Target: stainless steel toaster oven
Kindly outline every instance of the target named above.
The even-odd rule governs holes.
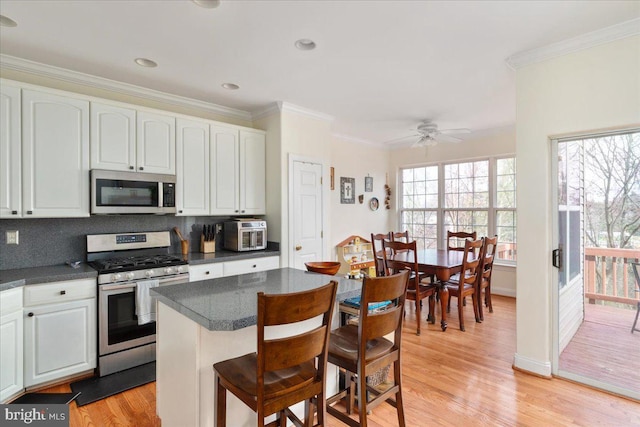
[[[238,219],[240,220],[229,221],[224,223],[224,245],[225,249],[236,251],[249,251],[266,249],[267,245],[267,226],[266,221],[254,219]]]

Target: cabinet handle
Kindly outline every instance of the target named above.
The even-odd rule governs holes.
[[[245,213],[245,210],[242,210],[241,213]]]
[[[144,170],[144,167],[139,167],[139,170],[142,170],[140,171]]]
[[[61,290],[60,293],[60,295],[65,295],[66,294],[66,290]]]
[[[11,215],[17,215],[18,213],[18,212],[14,210],[15,211],[10,212],[13,214]]]
[[[258,266],[254,264],[252,267],[252,268],[256,268]]]
[[[237,213],[240,211],[236,210],[234,211]]]
[[[34,313],[33,312],[29,312],[28,315],[28,317],[33,317],[34,315]]]
[[[28,213],[26,214],[30,214],[29,215],[34,213],[30,210],[26,212]]]
[[[132,170],[134,169],[134,166],[129,166],[129,169]]]
[[[210,273],[211,272],[207,271],[206,270],[205,275],[209,275]]]
[[[181,210],[177,211],[180,213],[183,213],[183,211]]]

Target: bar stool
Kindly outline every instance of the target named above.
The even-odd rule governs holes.
[[[327,355],[331,322],[337,289],[337,282],[332,280],[329,284],[313,290],[287,294],[266,295],[262,292],[258,292],[257,352],[213,364],[217,388],[216,414],[215,427],[226,427],[226,390],[230,391],[256,413],[258,417],[257,425],[263,427],[267,416],[277,413],[277,418],[267,426],[285,426],[288,418],[299,426],[323,426],[325,422],[325,395]],[[290,335],[273,339],[265,339],[265,327],[302,322],[322,315],[321,325],[302,333],[295,332]],[[305,424],[288,408],[293,405],[305,401]],[[314,411],[309,408],[317,401],[317,424],[313,424]]]
[[[327,411],[347,425],[367,427],[367,412],[385,401],[396,407],[399,426],[404,427],[405,423],[402,397],[400,352],[405,298],[409,276],[409,270],[389,276],[372,278],[364,277],[361,296],[362,307],[369,307],[369,304],[385,301],[393,301],[381,311],[361,309],[358,325],[350,325],[343,326],[331,333],[328,358],[329,362],[346,371],[345,388],[327,400]],[[387,387],[378,388],[368,385],[366,378],[389,365],[393,365],[393,384]],[[349,418],[356,398],[356,381],[359,421]],[[346,412],[339,411],[334,404],[345,398]],[[393,343],[384,337],[393,332]]]

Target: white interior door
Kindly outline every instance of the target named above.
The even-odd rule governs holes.
[[[293,170],[292,181],[292,193],[293,210],[292,215],[293,233],[290,237],[292,256],[293,261],[291,267],[299,269],[306,269],[304,263],[310,261],[323,261],[322,181],[322,164],[294,160],[292,164]]]

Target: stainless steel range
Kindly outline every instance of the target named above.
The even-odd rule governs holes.
[[[155,360],[156,321],[139,324],[136,308],[136,289],[139,282],[152,280],[152,285],[168,285],[186,283],[190,280],[187,262],[183,258],[169,254],[170,242],[170,231],[157,232],[87,235],[87,262],[98,271],[98,371],[100,376],[106,375],[150,362]]]

